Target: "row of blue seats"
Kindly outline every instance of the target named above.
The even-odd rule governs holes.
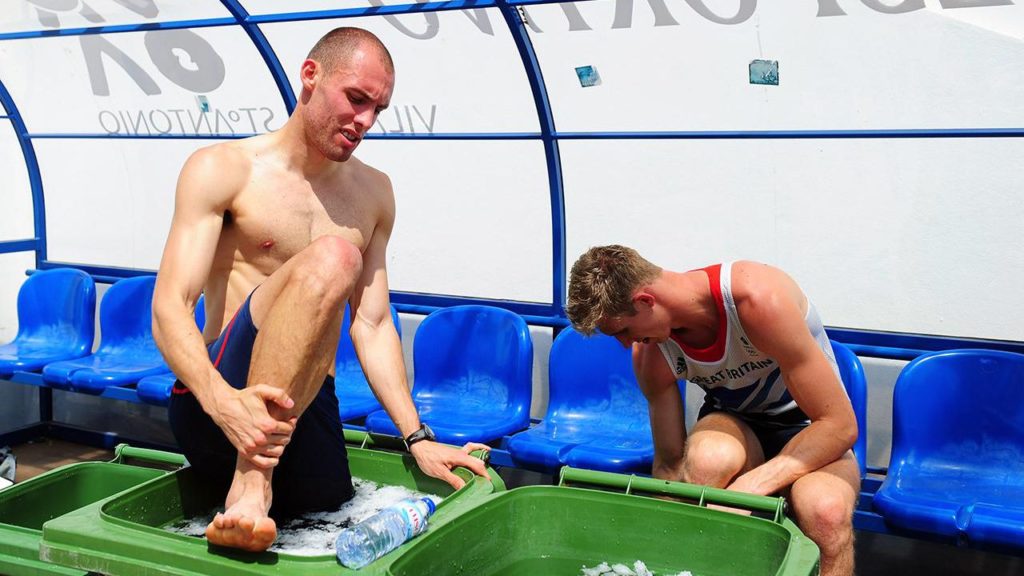
[[[647,409],[632,372],[630,354],[612,338],[601,336],[586,338],[570,328],[560,331],[549,352],[548,411],[538,426],[530,427],[533,349],[527,325],[521,317],[506,310],[481,306],[459,306],[436,311],[425,318],[415,334],[413,398],[421,416],[445,443],[501,442],[517,466],[550,471],[562,465],[622,472],[649,472],[653,453]],[[1024,355],[980,350],[929,353],[908,364],[898,377],[894,399],[892,458],[888,475],[874,498],[875,508],[893,527],[977,543],[1014,547],[1024,540]],[[105,293],[100,312],[102,343],[91,356],[95,289],[88,275],[74,270],[53,270],[30,275],[18,296],[19,332],[14,342],[0,347],[0,379],[19,371],[41,371],[45,381],[54,387],[98,393],[106,386],[137,382],[138,396],[146,401],[165,405],[173,378],[152,342],[149,324],[153,277],[120,280]],[[347,334],[349,320],[347,310],[338,349],[336,382],[342,421],[364,418],[368,431],[396,435],[397,431],[370,391]],[[833,349],[861,431],[854,449],[863,476],[866,451],[866,381],[860,361],[847,347],[833,341]]]
[[[441,441],[452,443],[506,441],[513,460],[524,467],[551,471],[562,464],[619,471],[648,471],[653,455],[647,409],[632,372],[629,352],[608,336],[585,338],[570,328],[562,331],[553,344],[549,361],[549,408],[541,424],[530,430],[533,348],[527,325],[517,314],[493,307],[467,306],[439,310],[426,318],[417,331],[414,349],[415,385],[412,392],[421,418],[432,426]],[[166,406],[175,377],[161,357],[153,341],[149,322],[154,278],[149,276],[126,279],[113,284],[104,295],[100,312],[102,342],[91,355],[95,288],[89,275],[71,268],[36,273],[26,280],[19,294],[19,332],[16,340],[0,349],[0,378],[18,371],[41,371],[43,382],[55,388],[97,394],[111,387],[135,385],[139,399]],[[337,351],[336,384],[342,421],[364,419],[370,432],[394,435],[398,432],[368,386],[348,335],[349,315],[346,309]],[[837,343],[845,378],[861,417],[864,413],[864,376],[856,357]],[[203,326],[202,303],[197,308],[197,324]],[[863,465],[864,449],[856,450]]]

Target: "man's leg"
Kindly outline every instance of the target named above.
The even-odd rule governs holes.
[[[712,412],[699,418],[687,440],[684,455],[684,465],[685,481],[692,483],[720,488],[725,488],[734,478],[764,462],[764,458],[760,443],[750,427],[739,419],[724,412]]]
[[[860,486],[860,477],[858,463],[849,451],[843,458],[797,480],[790,490],[790,500],[797,523],[807,536],[818,545],[821,552],[821,576],[849,576],[853,574],[854,562],[854,542],[852,518]]]
[[[250,304],[253,321],[259,331],[255,341],[247,385],[264,384],[284,389],[295,402],[290,411],[271,406],[271,415],[280,420],[300,416],[314,399],[331,367],[338,341],[344,305],[362,270],[361,254],[355,246],[340,237],[320,237],[274,273],[252,294]],[[271,485],[273,469],[260,469],[239,454],[231,486],[225,504],[225,512],[216,516],[207,529],[207,537],[212,543],[256,551],[267,549],[276,538],[276,525],[268,515],[272,500]]]

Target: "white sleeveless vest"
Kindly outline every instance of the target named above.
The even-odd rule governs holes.
[[[731,262],[705,268],[719,311],[720,322],[717,341],[708,348],[700,350],[684,347],[672,337],[658,346],[678,379],[685,379],[699,386],[707,392],[706,401],[711,401],[718,408],[732,412],[773,416],[797,408],[797,404],[788,391],[776,361],[755,348],[750,342],[742,327],[731,290]],[[815,307],[809,300],[805,321],[808,329],[825,354],[838,378],[839,372],[832,348]]]

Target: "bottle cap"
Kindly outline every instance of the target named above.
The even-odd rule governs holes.
[[[421,500],[427,503],[428,509],[428,515],[433,514],[436,509],[436,505],[432,498],[425,497],[421,499]]]

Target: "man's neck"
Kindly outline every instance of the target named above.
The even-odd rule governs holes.
[[[300,109],[293,113],[283,127],[274,133],[282,159],[289,170],[302,175],[311,180],[320,178],[340,168],[340,163],[323,156],[311,142],[307,139],[302,121]]]
[[[651,285],[655,295],[669,311],[673,333],[682,336],[688,341],[691,336],[698,344],[709,337],[713,340],[717,334],[718,322],[718,308],[710,289],[707,273],[702,270],[694,270],[683,273],[663,270],[662,275]]]

